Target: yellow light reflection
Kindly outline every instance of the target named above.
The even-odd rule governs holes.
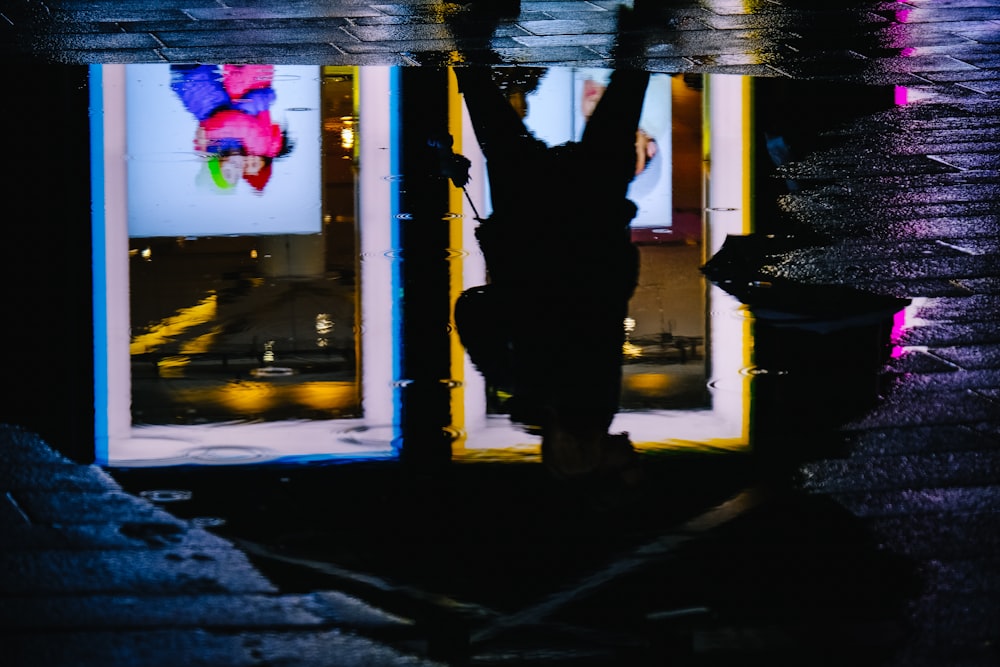
[[[217,296],[213,291],[205,298],[195,305],[181,310],[153,325],[147,332],[133,337],[130,346],[130,355],[141,354],[154,351],[159,347],[177,338],[187,330],[210,321],[216,317],[217,311]]]
[[[216,327],[204,334],[184,343],[180,348],[180,352],[184,354],[198,354],[208,352],[212,347],[222,332],[222,327]]]
[[[276,384],[265,381],[239,381],[220,386],[188,388],[177,391],[177,399],[194,404],[218,404],[236,413],[250,415],[263,413],[281,404],[295,403],[317,412],[333,412],[356,409],[360,403],[357,383],[348,381],[312,381],[299,384]]]
[[[671,377],[663,373],[637,373],[624,376],[624,380],[625,384],[628,389],[637,393],[652,396],[660,396],[671,385]]]
[[[160,359],[157,363],[157,371],[160,377],[170,378],[183,377],[185,367],[190,363],[190,358],[186,356],[179,356],[171,356]]]
[[[266,382],[245,382],[231,383],[220,388],[206,391],[204,398],[214,399],[219,403],[236,412],[251,414],[263,412],[275,405],[279,397],[274,385]]]
[[[289,394],[289,398],[296,403],[317,411],[331,411],[354,407],[358,404],[357,387],[356,382],[340,381],[310,381],[285,388]]]
[[[724,453],[745,452],[749,450],[749,443],[743,438],[709,438],[694,440],[673,438],[655,443],[634,443],[635,447],[642,451],[681,451],[685,453],[700,452],[708,454],[713,453]]]
[[[457,334],[457,328],[452,325],[450,337],[450,362],[454,384],[454,388],[450,395],[450,404],[452,416],[452,425],[459,435],[453,442],[453,449],[457,450],[464,449],[466,442],[466,428],[464,358],[465,350]],[[456,151],[462,151],[462,143],[465,138],[462,133],[463,99],[458,91],[457,80],[453,71],[449,69],[448,82],[448,101],[449,131],[454,139]],[[456,253],[449,263],[450,285],[449,303],[455,303],[464,288],[463,280],[464,262],[460,253]],[[449,220],[449,248],[456,249],[464,248],[466,240],[463,236],[463,225],[460,217],[456,216]],[[464,206],[463,193],[457,188],[449,188],[449,211],[462,211]]]

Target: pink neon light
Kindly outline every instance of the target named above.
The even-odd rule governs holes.
[[[907,328],[906,323],[907,317],[905,308],[894,314],[893,320],[893,324],[890,335],[890,342],[892,346],[890,354],[890,358],[898,358],[903,356],[905,352],[904,347],[898,344],[902,337],[904,332]]]
[[[896,86],[894,92],[894,101],[897,106],[905,106],[908,102],[907,88],[901,86]],[[907,23],[911,9],[900,9],[895,12],[895,17],[898,22],[903,23]],[[912,56],[915,52],[914,47],[907,47],[902,49],[901,54],[904,57]],[[897,0],[897,3],[903,4],[906,0]]]
[[[908,102],[908,91],[906,87],[898,85],[894,87],[894,101],[895,105],[900,106],[905,106]]]

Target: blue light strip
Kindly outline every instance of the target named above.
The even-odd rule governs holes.
[[[402,393],[404,389],[400,384],[402,368],[402,306],[401,253],[400,223],[402,182],[401,148],[402,132],[401,104],[402,88],[402,67],[396,66],[391,68],[389,97],[390,119],[390,171],[392,188],[391,197],[391,246],[392,266],[391,282],[392,308],[391,320],[392,332],[392,352],[393,420],[392,445],[396,456],[400,453],[402,442]]]
[[[89,68],[89,99],[91,196],[92,244],[92,279],[94,370],[94,420],[95,460],[98,465],[107,465],[109,454],[109,389],[108,366],[106,219],[105,220],[104,136],[103,73],[101,64],[91,64]]]

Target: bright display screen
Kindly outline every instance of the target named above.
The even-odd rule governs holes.
[[[305,234],[321,232],[320,101],[319,68],[315,66],[142,64],[126,66],[126,93],[127,199],[130,237]]]

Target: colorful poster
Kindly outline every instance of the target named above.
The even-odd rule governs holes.
[[[127,211],[130,237],[309,234],[321,232],[321,169],[320,70],[318,66],[141,64],[126,66]]]

